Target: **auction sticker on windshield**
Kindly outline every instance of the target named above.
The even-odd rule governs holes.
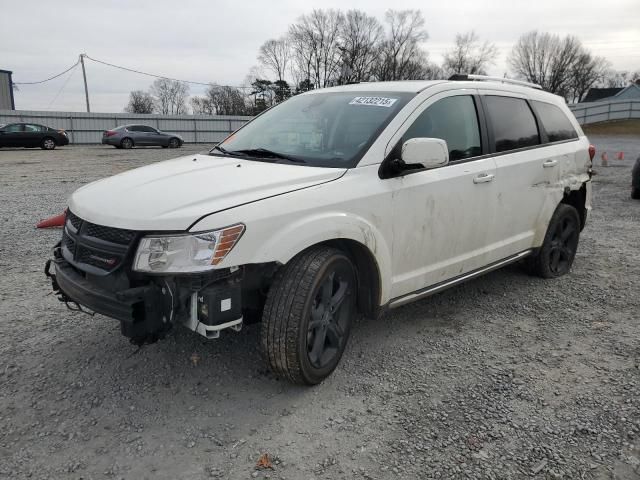
[[[362,96],[360,97],[356,97],[348,103],[351,105],[367,105],[385,107],[390,107],[398,100],[394,98],[380,97],[374,97]]]

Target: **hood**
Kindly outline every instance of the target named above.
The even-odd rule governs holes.
[[[73,193],[69,201],[69,208],[73,213],[90,222],[101,225],[134,230],[185,230],[202,216],[276,195],[313,186],[340,178],[346,170],[342,169],[312,167],[245,160],[234,158],[197,154],[157,163],[132,170],[85,185]]]

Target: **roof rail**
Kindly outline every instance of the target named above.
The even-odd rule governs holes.
[[[500,77],[488,76],[484,75],[468,74],[454,74],[448,80],[459,81],[473,80],[486,81],[493,81],[523,86],[534,88],[543,90],[539,84],[523,81]]]

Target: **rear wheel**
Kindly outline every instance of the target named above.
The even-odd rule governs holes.
[[[126,137],[122,139],[120,143],[121,148],[127,149],[131,149],[132,148],[134,144],[132,139],[127,137]]]
[[[553,278],[561,276],[569,272],[575,257],[579,239],[580,227],[580,216],[575,208],[566,204],[560,204],[554,213],[549,224],[542,246],[536,255],[528,258],[526,264],[530,273],[545,278]]]
[[[263,312],[261,338],[263,356],[275,373],[295,383],[311,385],[319,383],[333,372],[340,360],[347,343],[353,318],[356,314],[356,274],[352,263],[348,257],[337,249],[326,247],[316,247],[301,253],[284,266],[276,276],[269,292]]]
[[[179,139],[175,138],[171,138],[168,143],[168,147],[171,148],[176,148],[180,147],[180,143]]]
[[[55,141],[52,137],[47,137],[43,139],[41,144],[41,148],[45,150],[51,150],[55,149],[56,145]]]

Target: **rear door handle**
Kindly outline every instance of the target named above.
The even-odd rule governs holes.
[[[543,168],[547,168],[556,166],[559,160],[553,159],[550,160],[546,160],[543,164]]]
[[[482,173],[473,178],[473,182],[474,184],[485,183],[493,181],[493,180],[495,176],[494,174]]]

